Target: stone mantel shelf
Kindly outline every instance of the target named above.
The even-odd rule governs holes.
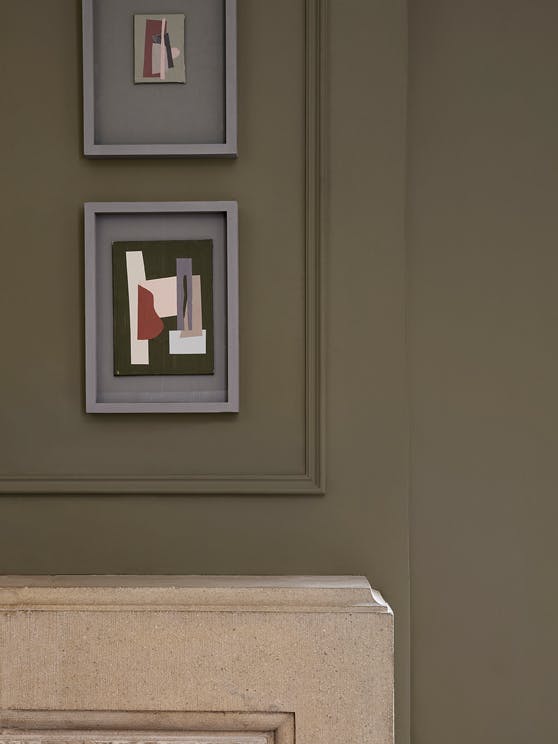
[[[0,576],[0,744],[304,744],[354,742],[361,744],[393,744],[393,612],[363,576],[68,576]]]
[[[5,612],[26,610],[41,611],[65,610],[104,611],[169,611],[199,612],[204,611],[289,613],[293,612],[356,613],[393,613],[379,592],[372,589],[366,577],[356,576],[163,576],[102,575],[17,576],[0,576],[0,610]]]

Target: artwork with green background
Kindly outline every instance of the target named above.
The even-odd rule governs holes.
[[[212,240],[188,240],[184,241],[115,242],[112,246],[113,282],[114,376],[133,375],[161,375],[212,374],[214,370],[213,293],[212,260]]]

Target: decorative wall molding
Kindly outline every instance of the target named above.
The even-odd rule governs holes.
[[[178,713],[155,712],[77,711],[7,711],[0,714],[0,744],[295,744],[295,726],[293,713],[188,712]]]
[[[306,387],[305,436],[305,471],[301,473],[254,475],[199,475],[161,476],[108,475],[0,476],[0,493],[11,494],[188,494],[321,495],[325,493],[326,472],[325,451],[326,418],[325,411],[324,285],[327,185],[327,70],[328,0],[304,0],[306,23],[306,93],[305,258],[305,323],[306,345],[305,382]]]
[[[26,731],[20,732],[16,731],[0,735],[0,744],[269,744],[270,739],[265,732],[242,734],[223,732],[186,733],[174,736],[170,736],[160,732],[146,732],[142,735],[135,735],[131,732],[118,732],[102,734],[96,731],[83,731],[79,730],[72,732],[40,732],[30,733]]]

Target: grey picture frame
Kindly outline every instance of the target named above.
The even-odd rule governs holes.
[[[84,156],[94,158],[109,158],[113,157],[130,158],[153,157],[226,157],[233,158],[237,156],[237,34],[236,20],[237,16],[236,0],[223,0],[224,24],[225,30],[223,42],[224,76],[224,142],[181,142],[163,143],[159,142],[137,143],[113,143],[99,142],[97,137],[95,103],[95,6],[96,0],[82,0],[83,74],[83,108]]]
[[[232,201],[192,201],[186,202],[91,202],[84,205],[85,258],[84,263],[85,298],[85,409],[87,413],[237,413],[239,409],[239,334],[238,251],[238,204]],[[161,402],[152,400],[149,393],[139,394],[135,400],[123,402],[106,402],[99,399],[98,386],[99,367],[98,354],[101,332],[97,302],[98,270],[98,219],[108,215],[120,215],[131,217],[145,215],[213,215],[225,217],[225,258],[224,262],[225,290],[224,304],[226,309],[224,341],[226,348],[222,351],[225,360],[226,390],[225,399],[217,401],[194,400],[188,401],[181,400]],[[180,376],[181,383],[187,391],[189,376]]]

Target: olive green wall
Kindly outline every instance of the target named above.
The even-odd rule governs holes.
[[[2,292],[5,344],[13,352],[2,366],[2,443],[1,474],[165,474],[179,465],[186,472],[237,473],[302,472],[304,458],[304,0],[239,0],[239,159],[235,161],[86,161],[81,155],[80,14],[77,0],[11,3],[2,10],[4,27],[23,31],[5,34],[0,50],[6,69],[17,65],[17,74],[4,76],[1,134],[4,143],[1,218],[3,255]],[[409,705],[408,438],[404,341],[406,21],[404,0],[332,0],[329,46],[330,200],[325,286],[327,331],[327,492],[325,496],[12,496],[0,497],[0,572],[11,573],[365,573],[395,608],[397,630],[397,725],[400,744],[408,741]],[[169,200],[238,198],[240,210],[241,413],[237,416],[87,416],[83,413],[82,202],[90,200]]]
[[[416,0],[410,3],[409,98],[408,310],[413,411],[413,450],[411,515],[413,722],[413,744],[520,744],[558,741],[557,587],[558,461],[557,435],[558,325],[558,208],[558,4],[550,0]]]
[[[397,743],[409,742],[409,531],[412,581],[413,744],[519,744],[558,740],[554,693],[558,686],[555,633],[558,617],[555,574],[558,476],[556,439],[558,358],[556,345],[558,60],[555,41],[558,7],[553,1],[419,0],[410,4],[408,118],[406,114],[407,33],[404,0],[330,0],[329,117],[330,201],[327,262],[327,492],[325,496],[3,496],[0,500],[0,571],[19,573],[365,573],[395,607],[397,623]],[[160,441],[180,434],[191,453],[188,468],[200,463],[216,472],[288,472],[302,468],[304,379],[303,304],[304,9],[302,0],[239,0],[240,68],[240,157],[237,162],[137,161],[89,162],[80,157],[79,4],[71,0],[13,4],[4,10],[5,27],[26,29],[23,37],[7,35],[0,50],[6,60],[18,59],[18,76],[4,76],[1,133],[5,143],[1,213],[3,245],[2,301],[5,337],[15,352],[2,367],[2,473],[115,472],[141,449],[136,472],[166,472]],[[241,213],[242,412],[239,417],[89,417],[82,414],[81,203],[86,200],[183,199],[239,198]],[[23,288],[35,302],[15,304]],[[409,420],[413,424],[409,482]],[[53,44],[45,28],[67,43]],[[278,358],[276,337],[288,353]],[[48,68],[48,87],[38,70]]]

